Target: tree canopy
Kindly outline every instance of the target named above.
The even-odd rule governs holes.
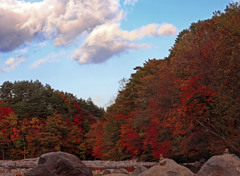
[[[102,120],[98,122],[98,126],[92,126],[90,132],[92,136],[96,129],[100,128],[102,136],[96,139],[93,151],[95,156],[104,159],[127,159],[134,156],[144,160],[159,159],[160,154],[179,160],[185,159],[186,161],[210,157],[215,154],[221,154],[225,148],[229,148],[230,152],[237,154],[239,157],[240,141],[239,131],[240,129],[240,86],[240,7],[239,3],[231,3],[226,8],[224,12],[215,12],[212,18],[194,23],[188,28],[179,33],[174,45],[170,50],[169,56],[163,59],[153,59],[149,60],[141,67],[137,67],[123,88],[119,92],[115,102],[107,110]]]
[[[20,81],[12,83],[8,81],[3,83],[0,88],[0,121],[1,127],[0,140],[0,144],[7,147],[4,152],[5,158],[15,158],[36,157],[48,151],[68,151],[77,155],[83,159],[87,156],[91,156],[91,150],[88,146],[85,135],[89,132],[91,124],[95,123],[104,113],[104,109],[97,106],[93,103],[91,99],[86,100],[78,99],[73,95],[69,93],[65,93],[57,90],[53,90],[49,85],[43,85],[38,81]]]
[[[4,153],[6,157],[12,158],[35,157],[47,151],[65,151],[76,154],[83,159],[97,158],[101,159],[120,160],[134,158],[138,158],[142,160],[158,160],[161,154],[165,157],[169,157],[179,161],[194,161],[203,158],[207,159],[213,155],[220,154],[227,148],[230,152],[240,156],[240,108],[240,3],[230,3],[223,12],[218,11],[214,13],[212,18],[192,23],[190,27],[180,32],[170,52],[169,56],[163,59],[150,59],[142,66],[136,67],[134,72],[128,80],[122,80],[120,89],[114,103],[107,108],[106,112],[101,108],[97,107],[91,100],[78,99],[72,94],[54,90],[48,85],[43,85],[38,81],[4,82],[0,89],[0,143],[8,146]]]

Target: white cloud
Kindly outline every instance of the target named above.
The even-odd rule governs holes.
[[[42,41],[44,42],[37,43],[33,46],[37,47],[43,47],[47,46],[47,42],[46,41]]]
[[[1,26],[0,35],[0,52],[7,52],[15,49],[26,41],[30,41],[35,38],[40,36],[40,34],[45,36],[45,37],[53,39],[56,46],[72,44],[71,43],[85,33],[91,31],[95,26],[103,24],[107,21],[113,21],[121,19],[121,12],[119,9],[119,2],[115,0],[46,0],[39,2],[33,2],[35,3],[13,0],[2,0],[0,4],[0,22]]]
[[[99,96],[98,96],[94,98],[94,102],[95,102],[99,103],[101,101],[101,97]]]
[[[137,44],[131,42],[134,41],[139,40],[147,36],[150,37],[157,37],[163,35],[176,35],[176,28],[172,25],[166,24],[162,25],[156,24],[151,24],[144,26],[139,29],[131,31],[125,31],[120,29],[120,23],[107,23],[100,26],[98,26],[89,34],[87,38],[79,49],[75,52],[74,59],[79,61],[80,64],[93,63],[98,63],[106,61],[114,55],[119,54],[126,52],[131,49],[147,48],[151,46],[144,44]]]
[[[134,5],[139,1],[137,0],[125,0],[124,3],[124,5]]]
[[[122,30],[120,26],[123,14],[123,12],[120,8],[119,0],[46,0],[34,2],[11,0],[1,0],[0,7],[0,22],[1,26],[0,35],[0,52],[8,52],[17,48],[24,43],[30,43],[33,39],[37,39],[40,37],[42,42],[37,46],[46,46],[44,39],[53,40],[55,46],[61,46],[70,45],[77,41],[81,37],[87,38],[84,42],[80,44],[79,48],[75,52],[73,58],[82,64],[89,63],[98,63],[103,62],[111,58],[112,56],[127,52],[131,49],[147,48],[151,46],[144,44],[136,44],[134,41],[143,39],[145,37],[158,37],[162,35],[176,35],[176,28],[170,24],[165,24],[161,25],[157,24],[150,24],[131,31]],[[35,68],[44,63],[48,62],[49,60],[41,59],[33,64],[30,68]],[[138,0],[125,0],[124,4],[134,5]]]
[[[49,59],[44,58],[46,59],[41,59],[36,61],[31,65],[30,69],[34,69],[37,68],[42,64],[46,63],[48,60]]]
[[[25,62],[25,58],[22,56],[18,56],[13,58],[8,59],[5,63],[5,67],[1,69],[0,67],[0,72],[7,72],[13,70],[19,65]]]
[[[165,25],[161,25],[157,32],[157,33],[159,36],[164,35],[168,36],[172,35],[176,35],[177,30],[176,27],[175,27],[171,24],[163,24]]]
[[[46,57],[38,60],[33,63],[30,67],[30,69],[35,69],[39,67],[41,66],[39,65],[45,64],[43,63],[58,62],[60,61],[56,59],[58,56],[62,56],[66,54],[65,52],[60,52],[58,53],[51,53]]]
[[[26,47],[22,49],[16,51],[16,53],[20,54],[24,54],[28,52],[28,48]]]

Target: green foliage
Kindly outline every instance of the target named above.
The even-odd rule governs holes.
[[[78,99],[71,94],[54,90],[48,85],[43,86],[39,81],[21,81],[19,82],[4,82],[0,89],[0,100],[7,103],[0,103],[0,125],[1,129],[0,136],[0,144],[7,147],[4,151],[5,158],[13,158],[17,159],[31,157],[37,157],[42,154],[51,151],[63,151],[72,153],[83,159],[91,158],[92,150],[86,139],[86,135],[90,129],[90,126],[103,115],[104,111],[103,109],[96,106],[90,99],[86,101],[82,99]]]
[[[114,104],[109,107],[106,112],[92,103],[91,99],[86,100],[78,99],[71,94],[53,90],[49,85],[44,86],[38,81],[4,82],[0,89],[0,100],[6,103],[0,103],[0,130],[0,144],[7,144],[9,148],[5,152],[6,157],[22,158],[27,157],[35,157],[42,153],[50,151],[65,151],[76,154],[82,159],[92,158],[116,160],[128,159],[135,157],[144,160],[158,160],[161,155],[181,161],[192,161],[222,153],[226,147],[231,152],[240,156],[240,108],[240,3],[233,3],[226,7],[225,12],[215,12],[213,18],[194,23],[187,29],[180,32],[167,58],[160,60],[155,59],[149,60],[141,67],[136,67],[135,72],[127,79],[122,80],[120,88]]]

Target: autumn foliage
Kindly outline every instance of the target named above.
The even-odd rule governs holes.
[[[141,67],[136,67],[135,71],[128,80],[124,79],[115,101],[105,112],[100,108],[96,107],[92,102],[79,99],[70,94],[52,90],[49,85],[42,86],[40,82],[5,82],[0,89],[0,125],[1,129],[0,136],[0,144],[8,146],[5,150],[5,158],[14,158],[35,157],[49,151],[64,151],[72,153],[83,159],[102,159],[119,160],[135,158],[143,160],[158,160],[161,155],[172,158],[178,161],[194,161],[202,158],[206,159],[213,155],[223,153],[224,149],[228,148],[230,152],[240,156],[240,60],[240,3],[232,3],[226,7],[225,12],[215,12],[212,18],[192,24],[189,28],[179,33],[174,45],[170,50],[169,56],[163,59],[150,59]]]
[[[173,158],[180,161],[191,161],[198,160],[202,158],[206,159],[213,155],[222,153],[226,147],[233,153],[239,155],[240,143],[240,138],[239,134],[240,126],[240,32],[240,8],[239,3],[233,3],[226,7],[225,12],[215,12],[212,18],[192,24],[189,29],[182,31],[179,35],[167,58],[158,60],[156,59],[148,60],[143,67],[135,67],[136,72],[125,82],[125,86],[120,90],[114,104],[111,105],[100,122],[102,136],[99,139],[103,140],[98,142],[102,145],[94,145],[94,155],[98,155],[97,151],[101,151],[100,159],[111,159],[116,160],[136,157],[143,160],[150,160],[159,159],[160,155]],[[96,132],[96,127],[92,126],[90,133]]]
[[[104,110],[94,105],[90,99],[86,101],[75,97],[73,95],[53,90],[48,85],[44,86],[38,81],[32,82],[25,81],[13,83],[6,82],[1,86],[0,93],[1,98],[4,102],[0,102],[0,125],[1,129],[0,134],[0,147],[2,152],[1,159],[16,159],[37,157],[44,153],[54,151],[63,151],[75,154],[76,155],[83,159],[92,158],[92,148],[88,143],[86,135],[89,131],[92,124],[103,115]],[[38,108],[46,107],[41,112]],[[32,105],[32,98],[36,101]]]

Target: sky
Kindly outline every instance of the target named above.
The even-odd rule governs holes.
[[[71,93],[77,97],[85,99],[91,98],[96,105],[107,108],[117,95],[119,88],[119,81],[125,78],[130,78],[131,74],[135,72],[134,67],[141,66],[149,59],[162,59],[168,56],[169,52],[174,43],[179,32],[190,27],[191,23],[211,18],[214,12],[218,10],[223,11],[229,3],[234,2],[230,0],[128,0],[0,0],[0,86],[6,81],[21,81],[25,80],[32,81],[38,80],[44,84],[49,84],[53,89]]]

